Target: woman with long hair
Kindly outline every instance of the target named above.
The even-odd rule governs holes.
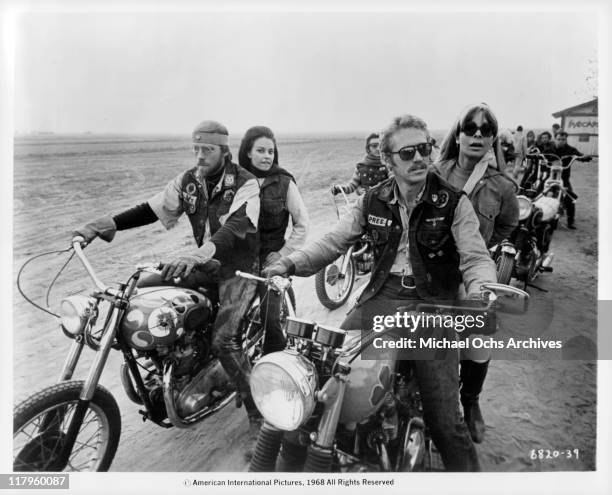
[[[496,117],[488,105],[481,103],[466,107],[460,114],[443,141],[439,160],[435,165],[437,172],[452,185],[467,194],[475,210],[480,223],[480,232],[487,246],[491,247],[510,236],[518,224],[518,202],[516,196],[516,185],[504,170],[505,164],[503,154],[498,137],[499,125]],[[486,350],[462,349],[460,374],[461,386],[460,394],[466,422],[474,442],[479,443],[483,440],[485,427],[478,401],[487,374],[491,351]]]
[[[260,211],[258,228],[260,237],[260,268],[264,268],[303,245],[306,239],[309,220],[307,211],[293,177],[289,172],[279,166],[279,157],[276,139],[271,129],[264,126],[256,126],[248,129],[240,145],[238,156],[239,164],[254,175],[260,184]],[[281,328],[280,319],[281,298],[261,287],[262,305],[261,317],[265,323],[264,354],[285,349],[286,342]],[[290,219],[292,227],[290,236],[285,240],[285,236],[289,223]]]

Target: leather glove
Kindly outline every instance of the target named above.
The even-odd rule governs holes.
[[[161,272],[161,276],[163,280],[169,280],[176,277],[185,278],[193,271],[196,266],[206,264],[214,255],[216,251],[216,247],[212,242],[208,241],[201,246],[195,253],[178,257],[170,262],[165,264]]]
[[[271,266],[265,267],[262,271],[262,276],[269,278],[276,276],[289,276],[295,274],[295,266],[289,257],[282,257],[277,261],[275,261]]]
[[[117,228],[115,223],[112,217],[108,215],[96,219],[82,227],[79,228],[73,231],[73,237],[79,235],[85,239],[85,243],[89,244],[92,241],[97,237],[99,237],[107,242],[111,242],[116,234]]]
[[[282,254],[281,256],[280,253],[273,251],[275,252],[270,252],[266,257],[264,261],[263,267],[264,269],[276,262],[282,258]]]
[[[335,195],[340,194],[340,193],[342,190],[340,186],[334,184],[333,186],[332,184],[331,191],[333,195]]]

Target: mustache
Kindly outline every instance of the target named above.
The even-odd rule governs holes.
[[[412,164],[408,170],[409,171],[416,171],[423,170],[428,168],[428,164],[426,162],[422,161],[423,162],[419,162]]]

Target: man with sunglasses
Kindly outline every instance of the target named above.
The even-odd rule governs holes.
[[[470,296],[477,296],[483,283],[496,282],[495,267],[479,234],[479,223],[468,198],[430,170],[432,149],[429,132],[423,119],[410,115],[400,115],[381,134],[381,157],[392,173],[392,177],[371,189],[355,203],[351,211],[338,222],[331,231],[318,240],[280,260],[264,272],[269,276],[291,274],[310,276],[345,252],[363,233],[368,232],[374,241],[374,265],[370,280],[340,328],[346,329],[371,329],[374,316],[395,314],[399,307],[414,307],[422,301],[437,303],[452,301],[456,298],[462,279]],[[448,351],[442,360],[413,360],[420,389],[426,422],[447,469],[451,471],[479,471],[479,461],[467,427],[458,408],[459,372],[459,353]]]
[[[258,183],[254,175],[231,161],[228,132],[225,126],[215,121],[203,121],[192,131],[192,148],[197,163],[194,167],[179,174],[166,185],[165,189],[141,204],[116,215],[101,217],[74,232],[83,236],[87,244],[98,237],[110,243],[117,231],[148,225],[159,220],[167,230],[175,227],[183,213],[187,215],[198,248],[165,264],[160,275],[152,274],[141,278],[138,286],[175,285],[196,289],[202,287],[218,289],[220,307],[215,322],[213,347],[224,369],[235,385],[252,423],[258,428],[259,414],[251,397],[249,385],[250,366],[242,350],[239,335],[240,323],[257,290],[257,284],[235,276],[236,269],[257,274],[259,245],[257,231],[260,203]]]
[[[332,193],[335,195],[341,192],[349,194],[357,190],[360,195],[389,177],[387,167],[381,162],[379,149],[380,141],[378,133],[371,133],[366,139],[366,154],[362,161],[357,164],[351,180],[346,185],[332,185]]]

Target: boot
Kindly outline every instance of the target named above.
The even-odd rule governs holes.
[[[485,425],[479,405],[478,399],[484,383],[487,374],[489,362],[479,363],[469,360],[461,360],[460,373],[461,388],[460,393],[460,398],[464,412],[464,417],[474,443],[482,443],[485,431]]]

